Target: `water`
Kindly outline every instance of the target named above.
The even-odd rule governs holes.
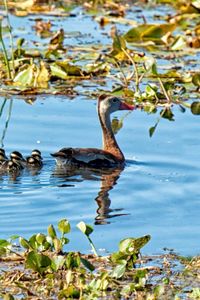
[[[67,218],[71,223],[73,232],[69,236],[71,241],[69,245],[69,249],[84,251],[89,251],[89,245],[75,225],[82,220],[94,226],[92,237],[97,248],[112,251],[117,249],[118,242],[125,237],[135,237],[147,234],[151,235],[152,239],[144,249],[142,253],[160,253],[163,247],[173,248],[178,252],[186,255],[199,254],[200,244],[199,225],[200,177],[199,173],[200,169],[199,117],[192,115],[189,111],[183,114],[177,110],[175,113],[176,121],[172,122],[162,119],[153,137],[149,139],[148,130],[156,121],[156,116],[138,110],[131,113],[125,118],[123,127],[117,135],[117,139],[125,155],[127,161],[125,169],[121,172],[117,171],[102,175],[90,173],[85,170],[79,172],[72,170],[67,174],[57,175],[55,169],[55,163],[50,154],[65,146],[80,147],[101,147],[101,132],[96,113],[96,101],[78,95],[74,100],[58,96],[39,97],[32,105],[28,104],[22,99],[14,99],[9,123],[3,142],[7,153],[16,150],[21,151],[25,156],[29,155],[32,149],[37,148],[41,150],[44,160],[44,166],[36,175],[26,171],[15,179],[6,175],[0,177],[0,238],[7,238],[11,235],[18,234],[28,237],[32,234],[38,232],[46,232],[47,226],[51,223],[55,225],[62,218]],[[8,100],[1,119],[0,134],[4,131],[10,100]],[[124,117],[123,113],[119,112],[112,116]]]

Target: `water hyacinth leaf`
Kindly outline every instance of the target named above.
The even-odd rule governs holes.
[[[170,48],[174,51],[181,50],[185,47],[186,47],[186,41],[185,39],[182,35],[177,37],[176,38],[172,44]]]
[[[198,101],[196,101],[192,103],[191,106],[191,112],[195,115],[200,115],[200,102]]]
[[[26,261],[26,267],[31,269],[37,272],[42,275],[47,269],[47,268],[51,266],[51,260],[48,256],[31,251],[27,256]]]
[[[197,74],[193,75],[192,80],[192,82],[195,86],[200,87],[200,73],[195,73]]]
[[[35,77],[35,71],[36,67],[35,65],[31,65],[29,66],[24,70],[20,71],[15,77],[13,81],[17,84],[19,85],[26,86],[33,86],[34,81]]]
[[[56,255],[58,256],[53,257],[51,261],[51,266],[52,270],[56,272],[63,267],[63,266],[65,262],[65,257],[60,255]]]
[[[7,240],[3,239],[0,239],[0,248],[4,248],[10,246],[10,244]]]
[[[149,136],[152,137],[155,132],[155,131],[157,127],[158,123],[158,121],[155,125],[149,128]]]
[[[57,235],[54,227],[51,223],[48,227],[47,231],[49,236],[53,239],[53,237],[54,239]]]
[[[65,219],[63,219],[59,221],[58,223],[58,227],[59,231],[63,234],[62,235],[69,233],[71,229],[69,221]]]
[[[82,221],[76,225],[78,229],[79,228],[86,236],[89,236],[93,231],[93,230],[92,226],[85,224],[86,223]]]
[[[173,114],[171,109],[167,107],[168,108],[166,108],[163,110],[161,110],[160,114],[162,117],[163,118],[167,119],[171,121],[174,121],[174,114]]]
[[[120,263],[120,264],[117,265],[110,274],[111,277],[116,278],[121,278],[124,274],[126,270],[127,261],[126,260],[122,260]]]
[[[126,41],[131,42],[136,42],[146,40],[148,40],[156,42],[161,42],[163,37],[167,34],[172,32],[176,27],[176,25],[174,24],[143,24],[129,30],[124,36]]]
[[[46,236],[44,234],[40,233],[39,232],[36,236],[36,242],[41,245],[45,243],[46,241]]]
[[[96,270],[95,269],[94,265],[93,265],[87,260],[81,257],[80,258],[81,263],[89,270],[92,271]]]
[[[32,249],[31,245],[30,245],[29,241],[22,237],[19,237],[19,242],[22,247],[26,249]]]
[[[141,248],[147,244],[151,238],[151,236],[149,235],[145,235],[145,236],[137,238],[127,238],[120,241],[119,246],[119,250],[120,252],[128,254],[129,253],[139,253]]]
[[[40,63],[39,75],[38,73],[37,80],[37,87],[46,88],[48,87],[48,83],[50,80],[51,76],[51,72],[50,68],[48,64],[43,62],[42,60]]]
[[[62,249],[62,244],[60,240],[60,238],[59,240],[56,236],[53,240],[53,245],[56,252],[59,253]]]
[[[60,67],[66,72],[68,76],[83,76],[83,73],[81,67],[74,65],[72,65],[67,62],[63,61],[62,63],[62,61],[58,62],[60,61],[56,62],[56,64]]]
[[[63,79],[67,79],[68,77],[67,72],[66,74],[66,70],[65,72],[61,67],[54,63],[55,64],[51,64],[50,66],[51,74],[54,78],[55,77]]]

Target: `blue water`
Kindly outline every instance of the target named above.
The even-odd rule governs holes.
[[[54,159],[49,154],[65,146],[80,147],[101,147],[101,131],[96,113],[96,101],[81,95],[101,89],[112,89],[117,82],[110,76],[100,81],[82,82],[74,88],[81,94],[73,99],[59,96],[38,96],[31,106],[23,99],[13,97],[10,119],[8,113],[11,100],[7,100],[0,122],[0,137],[8,155],[13,150],[21,151],[25,157],[35,148],[40,149],[44,160],[44,166],[38,173],[25,171],[15,179],[6,175],[0,176],[0,238],[7,238],[11,235],[18,234],[27,237],[34,233],[45,232],[50,223],[56,225],[61,218],[66,218],[71,222],[72,228],[68,249],[89,252],[90,248],[85,238],[75,226],[82,220],[94,226],[92,237],[97,248],[104,252],[116,250],[119,241],[126,237],[136,237],[149,234],[153,237],[142,252],[147,254],[160,253],[164,247],[172,248],[184,255],[200,254],[200,220],[199,216],[200,206],[200,142],[199,137],[200,119],[187,110],[184,114],[175,108],[175,123],[162,119],[153,137],[149,138],[148,129],[157,122],[157,115],[149,115],[139,110],[132,112],[125,117],[123,127],[116,136],[127,161],[125,169],[120,173],[102,174],[91,173],[86,170],[64,174],[56,174]],[[100,46],[100,54],[103,50],[110,51],[112,41],[109,32],[114,23],[110,23],[103,29],[87,12],[78,8],[74,8],[75,17],[43,15],[43,20],[52,22],[52,33],[61,28],[65,28],[65,37],[66,57],[74,52],[88,54],[93,50],[91,60]],[[18,37],[25,38],[24,49],[46,49],[50,38],[43,39],[32,29],[38,16],[30,15],[24,18],[9,16],[13,27],[14,45]],[[127,12],[126,18],[143,23],[143,13],[149,23],[154,23],[155,8],[132,6]],[[159,71],[167,70],[174,67],[175,63],[168,60],[168,52],[166,56],[156,57]],[[192,51],[190,56],[177,58],[176,64],[191,68],[189,63],[193,55]],[[161,16],[176,13],[166,5],[165,9],[156,6],[156,13]],[[125,33],[131,26],[118,23],[119,32]],[[195,67],[198,71],[198,59],[199,53],[195,53]],[[7,46],[10,37],[5,34],[4,38]],[[122,118],[124,113],[117,113],[113,115]],[[0,107],[4,99],[0,97]],[[156,21],[156,23],[162,22],[162,18]],[[87,52],[80,50],[85,47]]]
[[[32,234],[38,232],[46,232],[46,228],[50,223],[56,225],[61,218],[67,218],[71,223],[73,232],[69,236],[71,241],[69,245],[69,249],[84,251],[89,251],[89,245],[75,225],[82,220],[94,226],[92,237],[97,248],[107,251],[116,250],[120,239],[150,234],[153,238],[144,249],[142,253],[160,253],[163,247],[172,248],[182,254],[200,254],[200,220],[199,216],[200,198],[200,168],[199,117],[192,115],[189,111],[183,114],[175,109],[176,122],[162,119],[153,137],[149,139],[148,130],[156,121],[156,115],[148,115],[144,112],[138,110],[131,113],[125,118],[123,127],[117,135],[117,139],[125,155],[127,162],[125,169],[121,173],[109,174],[104,174],[103,181],[101,174],[91,174],[86,171],[60,175],[56,174],[54,160],[49,154],[64,146],[81,147],[101,147],[101,131],[96,113],[96,101],[88,99],[79,95],[73,100],[58,96],[50,96],[40,97],[31,105],[20,99],[14,99],[10,121],[3,141],[7,154],[14,150],[20,150],[24,156],[29,155],[32,149],[37,148],[41,150],[44,160],[44,167],[36,174],[25,171],[16,179],[6,175],[0,176],[0,238],[7,238],[11,235],[18,234],[28,237]],[[8,100],[1,119],[0,128],[0,135],[4,131],[10,100]],[[112,115],[121,119],[124,115],[120,112]],[[100,190],[104,191],[103,196],[99,194]]]

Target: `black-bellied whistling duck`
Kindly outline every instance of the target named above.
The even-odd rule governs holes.
[[[64,166],[70,164],[80,166],[85,166],[97,168],[106,168],[118,166],[123,166],[125,161],[124,156],[118,145],[113,132],[111,124],[110,115],[114,112],[120,110],[133,110],[134,106],[127,104],[117,97],[103,94],[99,97],[98,102],[98,114],[102,130],[103,136],[103,149],[89,148],[63,148],[57,152],[51,155],[56,159],[58,166]]]
[[[43,161],[41,154],[42,153],[38,150],[36,149],[32,151],[30,157],[29,155],[26,159],[27,165],[27,167],[34,168],[41,168],[43,164],[42,159]]]

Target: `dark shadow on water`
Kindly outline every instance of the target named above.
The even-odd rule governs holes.
[[[98,206],[97,211],[97,215],[95,218],[95,225],[101,225],[110,223],[108,220],[111,218],[127,215],[129,214],[119,212],[124,208],[114,209],[111,208],[111,201],[109,193],[117,183],[118,180],[124,168],[100,169],[96,169],[84,167],[84,168],[69,166],[63,168],[56,166],[54,171],[52,177],[61,179],[58,185],[60,187],[69,187],[73,186],[73,182],[80,182],[86,180],[93,180],[101,182],[99,191],[97,196],[95,200]]]

